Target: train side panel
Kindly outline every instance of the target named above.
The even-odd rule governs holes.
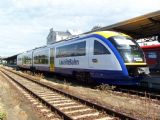
[[[136,85],[142,77],[141,77],[145,72],[145,70],[141,69],[146,67],[145,58],[144,60],[143,54],[141,50],[139,50],[139,46],[126,35],[115,32],[109,32],[111,31],[106,32],[102,31],[104,32],[100,32],[92,34],[81,36],[77,38],[74,38],[70,40],[66,40],[49,45],[34,49],[31,56],[31,52],[26,53],[21,55],[22,60],[18,64],[25,68],[33,68],[36,70],[53,72],[62,74],[75,76],[82,79],[87,80],[92,79],[100,83],[105,83],[117,85]],[[118,35],[120,37],[114,37]],[[126,46],[127,48],[128,51],[126,51]],[[18,56],[17,59],[18,61]]]
[[[17,57],[17,65],[18,67],[22,67],[22,54],[19,54]]]
[[[95,35],[92,36],[84,39],[79,42],[75,41],[69,44],[66,44],[58,46],[56,48],[55,68],[55,72],[65,74],[73,75],[74,72],[78,72],[78,74],[81,74],[82,72],[89,73],[93,80],[94,79],[99,82],[109,83],[113,84],[112,83],[116,84],[119,78],[120,79],[128,79],[122,68],[117,58],[110,47],[102,40],[99,38],[93,36]],[[71,56],[67,55],[64,53],[61,54],[60,48],[63,51],[68,51],[67,54],[70,50],[71,54]],[[73,47],[72,49],[72,47],[77,44],[80,48],[76,48],[77,52],[76,53]],[[130,81],[123,81],[123,84],[128,84],[126,83]],[[85,47],[81,44],[86,43],[86,47]],[[117,84],[121,84],[120,82]],[[114,79],[117,78],[117,80]],[[84,51],[85,48],[85,52]]]
[[[17,56],[17,66],[21,68],[28,69],[30,69],[32,66],[32,52],[34,51],[30,51],[23,53]]]
[[[51,71],[49,70],[50,58],[49,60],[50,57],[49,52],[49,48],[47,47],[43,48],[42,48],[34,50],[33,55],[33,67],[35,70],[44,71]]]

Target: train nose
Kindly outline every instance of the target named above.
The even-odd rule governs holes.
[[[129,75],[129,76],[133,77],[144,76],[148,76],[150,73],[148,66],[127,66],[128,71]]]

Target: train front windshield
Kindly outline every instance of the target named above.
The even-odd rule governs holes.
[[[144,56],[142,51],[138,44],[131,38],[123,36],[113,36],[115,37],[110,37],[109,39],[112,43],[117,49],[120,53],[123,58],[125,63],[139,63],[144,62]]]

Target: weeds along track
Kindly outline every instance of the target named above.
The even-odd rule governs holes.
[[[59,114],[62,118],[62,119],[69,120],[114,120],[118,119],[123,120],[136,120],[136,119],[119,112],[115,111],[100,105],[98,105],[94,103],[87,100],[82,99],[62,91],[56,89],[51,86],[47,85],[36,80],[30,79],[25,76],[21,75],[18,73],[12,70],[5,69],[1,69],[1,70],[6,76],[17,84],[46,106],[47,106],[47,108]]]
[[[132,88],[134,89],[130,88],[116,88],[115,90],[116,92],[120,92],[127,93],[132,95],[136,95],[141,97],[145,97],[149,99],[158,100],[156,101],[155,102],[160,104],[160,100],[159,102],[160,98],[160,94],[156,93],[158,92],[153,92],[146,90],[145,90],[138,88]]]

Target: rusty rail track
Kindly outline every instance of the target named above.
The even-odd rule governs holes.
[[[151,99],[160,100],[160,94],[154,93],[155,92],[150,92],[146,90],[139,89],[133,88],[134,89],[128,88],[116,88],[115,91],[126,93],[133,95],[136,95],[141,97],[145,97]]]
[[[129,120],[136,120],[136,118],[132,117],[120,112],[118,112],[106,107],[106,106],[99,105],[95,103],[78,97],[57,89],[50,85],[42,83],[42,82],[29,78],[12,70],[5,69],[1,71],[12,80],[36,98],[46,106],[60,115],[63,119],[67,120],[80,119],[86,119],[91,120],[89,119],[102,120],[110,120],[114,119]],[[14,78],[12,74],[12,76],[8,74],[10,72],[20,77],[18,78]],[[25,79],[25,80],[22,79],[26,78]]]

